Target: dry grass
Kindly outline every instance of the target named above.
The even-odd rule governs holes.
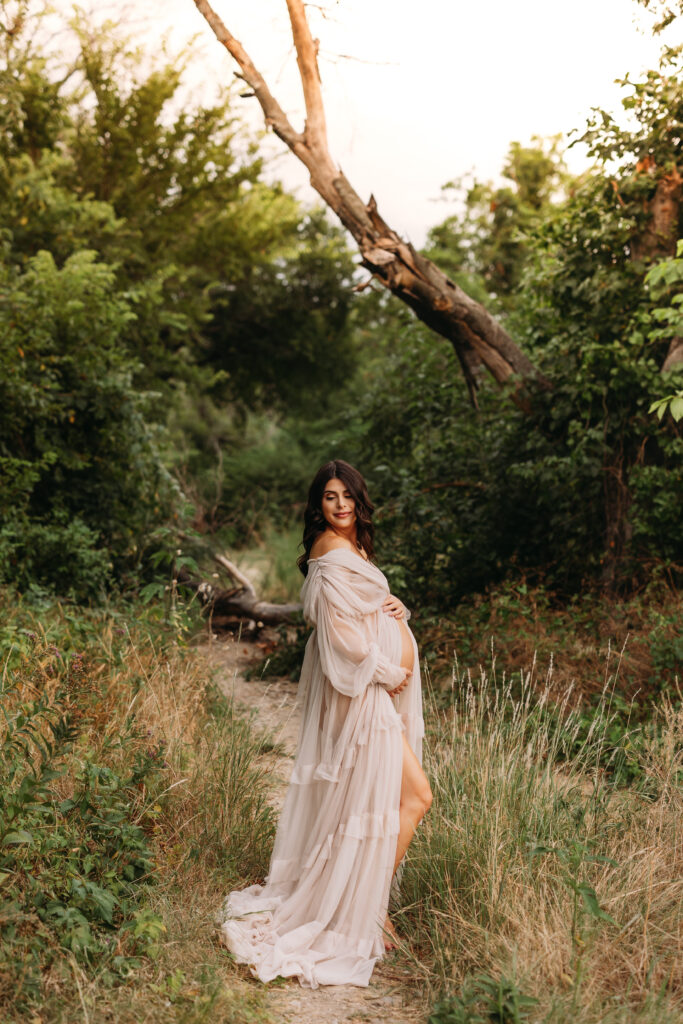
[[[516,700],[505,682],[498,688],[483,675],[474,688],[468,676],[456,682],[452,710],[433,713],[428,765],[434,787],[435,802],[412,850],[404,881],[404,925],[416,938],[425,975],[434,992],[460,992],[467,979],[485,973],[494,978],[507,978],[539,1002],[524,1020],[550,1022],[679,1022],[683,1008],[683,800],[680,787],[683,769],[683,712],[664,700],[657,711],[658,729],[640,755],[642,774],[638,785],[618,790],[609,778],[609,757],[604,747],[609,731],[609,694],[606,690],[591,733],[577,748],[578,720],[551,712],[547,692],[537,695],[526,679]],[[438,1019],[467,1021],[467,1016]]]
[[[474,685],[467,675],[453,681],[452,701],[430,702],[427,760],[436,802],[413,847],[403,880],[402,930],[413,946],[415,979],[433,993],[462,993],[482,973],[511,984],[539,1000],[523,1017],[493,1017],[508,1024],[524,1019],[551,1024],[673,1024],[683,1013],[683,846],[681,789],[683,714],[662,698],[655,728],[637,748],[638,771],[635,784],[620,789],[610,775],[610,687],[606,689],[588,734],[578,712],[557,715],[551,702],[552,680],[544,688],[526,678],[511,685],[482,677]],[[127,817],[143,827],[154,855],[153,882],[141,891],[140,909],[163,926],[158,938],[127,978],[107,976],[107,958],[89,963],[65,948],[47,947],[40,998],[18,1008],[7,985],[0,1012],[3,1024],[68,1022],[223,1021],[244,1024],[269,1021],[263,989],[250,983],[215,940],[213,918],[227,889],[263,877],[274,824],[265,800],[269,782],[263,750],[268,746],[213,688],[202,652],[184,647],[162,630],[100,619],[77,639],[62,621],[62,660],[50,653],[51,634],[13,662],[21,683],[11,698],[21,704],[38,692],[56,693],[77,645],[82,656],[69,677],[69,700],[81,732],[73,749],[74,764],[103,761],[122,772],[152,747],[163,761],[158,772],[131,792]],[[475,998],[471,1015],[438,1018],[439,1024],[470,1024],[478,1007]],[[56,779],[58,796],[70,795],[71,779]]]
[[[429,652],[434,679],[449,680],[454,651],[463,665],[489,665],[492,645],[497,653],[498,665],[509,673],[525,671],[536,664],[542,688],[548,668],[552,665],[552,682],[556,696],[564,694],[570,686],[582,698],[598,697],[604,685],[606,672],[613,673],[617,654],[619,658],[619,691],[627,701],[637,695],[641,701],[661,691],[675,692],[675,679],[683,677],[683,598],[660,580],[641,593],[622,600],[589,593],[577,596],[570,601],[560,600],[545,588],[510,582],[462,602],[453,618],[436,620],[420,628],[420,647]]]

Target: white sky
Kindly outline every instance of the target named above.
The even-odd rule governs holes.
[[[497,178],[510,140],[528,143],[533,134],[545,136],[582,127],[592,106],[618,111],[620,90],[613,81],[629,72],[634,79],[646,68],[656,67],[661,41],[648,34],[649,20],[634,0],[478,0],[419,0],[320,0],[329,16],[309,8],[313,32],[320,38],[322,75],[331,153],[364,199],[373,191],[385,220],[420,246],[428,228],[449,214],[448,204],[438,201],[442,184],[473,169],[479,178]],[[302,104],[284,0],[214,0],[214,7],[234,35],[241,41],[298,129],[301,125]],[[152,16],[154,27],[148,38],[168,33],[174,47],[196,34],[192,79],[200,88],[231,77],[234,65],[196,9],[193,0],[143,0],[134,9]],[[306,202],[317,198],[307,183],[306,172],[274,137],[273,151],[280,154],[273,171]],[[239,100],[255,125],[262,124],[256,99]],[[575,171],[585,166],[585,156],[577,151],[568,160]],[[356,60],[336,59],[342,53]]]

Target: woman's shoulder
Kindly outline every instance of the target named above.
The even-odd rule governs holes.
[[[350,541],[331,532],[326,532],[319,535],[312,546],[309,558],[317,559],[327,554],[332,551],[341,550],[345,550],[357,556],[358,555]]]

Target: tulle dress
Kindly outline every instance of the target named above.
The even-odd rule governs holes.
[[[395,699],[388,695],[404,678],[401,661],[401,626],[381,607],[390,590],[382,571],[349,549],[334,549],[310,562],[302,593],[304,616],[314,627],[306,647],[299,686],[302,715],[296,759],[278,827],[266,883],[228,894],[221,937],[238,961],[250,965],[252,974],[266,983],[278,976],[295,977],[306,987],[341,984],[368,985],[376,961],[384,954],[382,926],[386,916],[398,835],[403,731],[419,760],[424,732],[418,654],[413,636],[414,667],[409,683]]]

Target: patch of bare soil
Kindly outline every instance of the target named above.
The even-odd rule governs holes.
[[[279,979],[266,987],[266,1001],[274,1024],[336,1024],[374,1022],[389,1024],[416,1024],[426,1020],[427,1007],[418,990],[420,977],[409,951],[399,951],[388,955],[377,965],[368,988],[352,986],[327,986],[314,990],[302,988],[297,981]],[[260,660],[263,650],[251,643],[230,639],[212,643],[207,649],[210,662],[217,670],[217,680],[222,690],[253,716],[255,726],[268,734],[274,749],[268,756],[272,772],[272,805],[279,809],[284,798],[296,748],[299,725],[299,711],[296,704],[297,685],[287,679],[245,679],[243,672]],[[250,978],[244,967],[245,984],[261,985]]]

